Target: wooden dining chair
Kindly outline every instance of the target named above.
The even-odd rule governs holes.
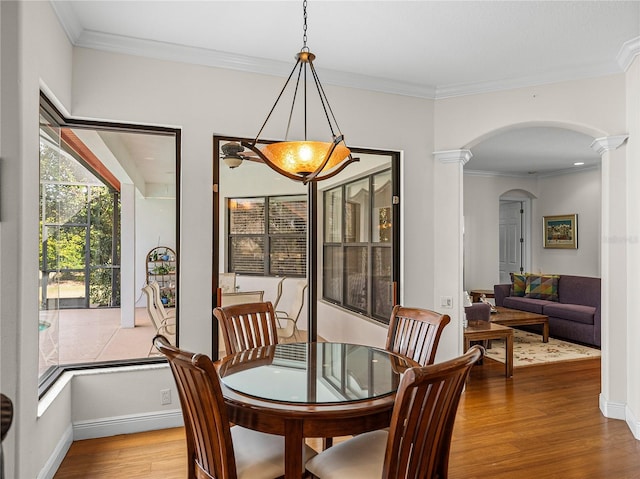
[[[387,350],[412,359],[422,365],[428,365],[434,362],[437,348],[443,329],[450,321],[450,316],[425,309],[411,308],[396,305],[392,311],[389,326],[386,345]]]
[[[284,450],[284,437],[263,433],[238,426],[231,427],[229,421],[218,375],[210,358],[202,354],[196,354],[179,349],[171,345],[165,336],[157,335],[153,342],[159,351],[167,358],[177,386],[186,430],[188,462],[188,479],[270,479],[282,477],[285,471]],[[304,453],[307,460],[315,455],[315,451],[306,445]]]
[[[223,307],[216,307],[213,312],[219,323],[224,341],[226,354],[228,355],[252,348],[277,344],[278,340],[275,312],[271,302],[258,302],[252,303],[239,304]]]
[[[324,479],[423,479],[447,479],[450,445],[455,418],[462,391],[472,365],[484,355],[484,349],[477,345],[469,349],[464,355],[441,363],[408,369],[402,378],[397,392],[390,428],[361,434],[336,445],[320,453],[307,462],[306,468],[315,478]]]

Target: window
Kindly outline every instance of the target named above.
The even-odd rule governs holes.
[[[248,275],[301,277],[306,276],[307,198],[303,195],[289,195],[248,198],[231,198],[227,199],[228,219],[228,271]]]
[[[387,323],[393,306],[398,254],[395,242],[397,223],[394,219],[394,194],[392,168],[370,175],[358,178],[323,192],[323,219],[324,223],[323,256],[323,299],[340,305],[350,310],[364,314],[374,319]]]
[[[38,379],[40,397],[65,370],[163,361],[150,350],[149,344],[156,331],[143,301],[134,299],[140,296],[139,284],[146,279],[147,265],[144,253],[157,245],[160,236],[180,250],[176,242],[179,210],[175,184],[179,173],[179,130],[67,119],[41,93],[39,151],[39,205],[40,243],[38,275],[38,290],[33,292],[34,301],[38,301],[39,359]],[[121,241],[121,232],[138,230],[134,241]],[[131,292],[128,303],[121,305],[121,291]],[[120,265],[123,254],[128,258],[136,258],[135,262]],[[146,218],[159,216],[165,221],[150,223]]]

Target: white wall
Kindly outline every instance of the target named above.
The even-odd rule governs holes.
[[[56,92],[57,98],[63,105],[70,105],[71,95],[72,49],[48,2],[0,2],[0,28],[2,92],[0,156],[2,160],[0,215],[2,226],[0,233],[0,286],[1,388],[18,406],[9,437],[4,442],[7,477],[34,478],[53,451],[52,446],[68,431],[68,396],[61,393],[61,402],[48,409],[42,417],[37,418],[38,396],[38,303],[35,296],[38,286],[38,194],[39,184],[38,169],[39,91],[40,87]]]
[[[492,289],[494,284],[499,284],[499,202],[502,195],[511,190],[523,190],[535,196],[539,193],[536,179],[492,175],[488,176],[482,176],[471,174],[464,174],[464,181],[464,289],[468,291],[475,289]],[[473,157],[468,165],[473,170]]]
[[[626,382],[628,386],[626,419],[636,438],[640,438],[640,383],[637,379],[637,373],[640,369],[640,350],[637,346],[640,335],[640,297],[635,290],[636,280],[636,273],[640,267],[640,187],[640,161],[640,102],[640,56],[637,55],[633,63],[626,73],[627,117],[629,138],[627,149],[627,159],[628,167],[627,184],[628,196],[627,203],[629,207],[626,221],[628,228],[626,240],[629,252],[629,266],[626,281],[630,290],[627,297],[628,305],[628,320],[626,339],[627,361]]]
[[[144,198],[137,192],[135,210],[135,276],[134,293],[136,301],[136,306],[146,306],[146,299],[141,291],[147,280],[147,270],[146,257],[150,250],[158,246],[166,246],[172,248],[175,252],[176,246],[176,203],[174,199]]]
[[[499,280],[499,201],[501,196],[512,190],[521,190],[533,195],[531,223],[524,226],[531,230],[531,263],[530,272],[554,274],[570,274],[600,277],[601,211],[601,171],[594,168],[574,173],[536,178],[522,178],[505,176],[464,174],[464,218],[465,222],[464,243],[464,290],[479,289],[491,289]],[[543,249],[542,234],[542,217],[550,215],[578,213],[578,228],[579,246],[577,250]]]
[[[211,272],[203,264],[203,258],[211,258],[212,247],[217,247],[211,236],[212,166],[212,135],[218,132],[249,137],[255,133],[259,120],[248,120],[247,111],[267,111],[269,101],[281,85],[282,79],[132,57],[82,49],[77,49],[74,67],[74,115],[112,120],[158,123],[183,128],[182,179],[181,298],[180,313],[182,318],[191,318],[181,322],[181,342],[186,347],[206,351],[210,350],[210,304],[202,300],[211,294]],[[430,246],[432,201],[422,185],[433,182],[431,152],[428,132],[432,130],[430,110],[432,101],[339,88],[325,87],[350,145],[405,151],[405,214],[417,219],[407,228],[414,228],[404,245],[405,253],[421,258],[405,267],[405,295],[416,306],[433,307],[429,284],[433,280],[423,275],[433,261]],[[457,346],[448,351],[450,356],[456,353]],[[241,173],[245,164],[232,173]]]
[[[601,211],[601,175],[599,169],[591,169],[586,171],[543,178],[539,180],[539,192],[538,199],[533,201],[533,271],[553,274],[569,274],[600,277]],[[548,249],[543,248],[542,216],[574,214],[578,214],[578,249]]]

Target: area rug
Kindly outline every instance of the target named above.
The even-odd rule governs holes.
[[[514,367],[519,367],[552,362],[576,360],[600,357],[600,350],[552,338],[549,338],[549,343],[543,343],[540,335],[516,329],[514,329]],[[492,340],[490,349],[487,349],[486,354],[488,358],[504,363],[505,361],[505,347],[504,340]]]

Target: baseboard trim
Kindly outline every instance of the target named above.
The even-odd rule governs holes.
[[[615,402],[609,401],[601,393],[599,397],[599,407],[603,415],[608,418],[623,420],[626,420],[627,415],[625,410],[627,409],[626,404],[622,403]]]
[[[629,428],[636,439],[640,440],[640,421],[636,418],[631,409],[627,407],[626,410],[626,422]]]
[[[57,445],[38,475],[36,479],[53,479],[58,469],[62,463],[73,441],[73,429],[70,424],[64,432]]]
[[[174,410],[114,417],[97,420],[80,421],[73,424],[73,440],[80,440],[111,436],[121,434],[127,434],[161,429],[165,429],[183,426],[183,417],[180,409]]]

